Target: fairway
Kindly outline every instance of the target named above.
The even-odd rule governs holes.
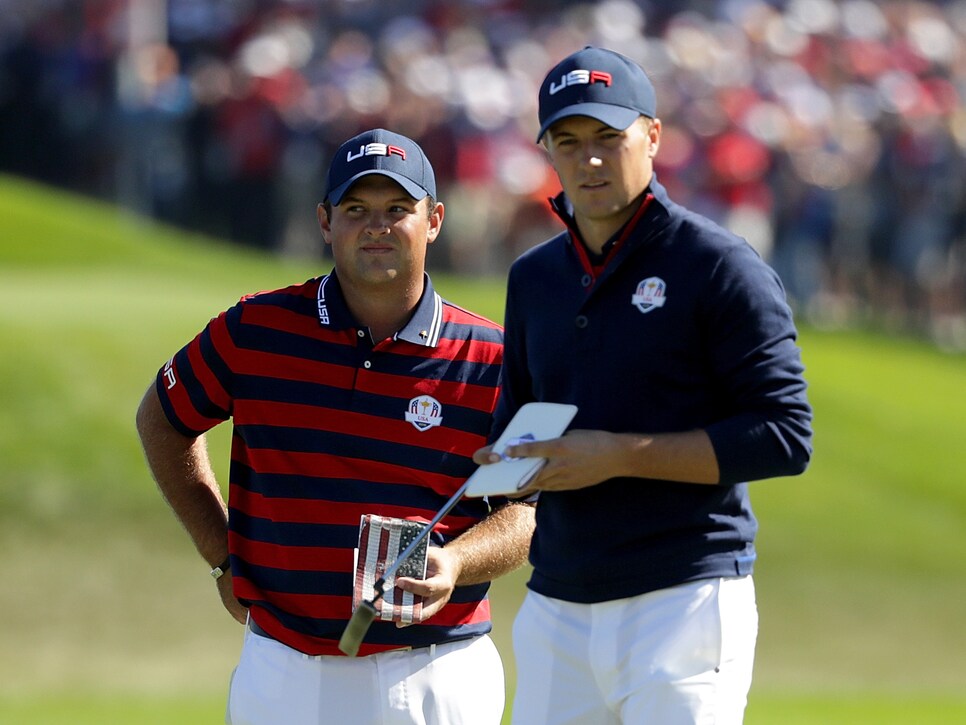
[[[5,575],[0,595],[0,723],[221,723],[228,679],[240,649],[241,628],[222,611],[206,568],[157,493],[142,459],[133,424],[137,402],[159,367],[215,314],[249,292],[295,282],[329,271],[329,261],[282,261],[146,223],[105,206],[0,176],[0,458],[0,569]],[[761,524],[756,579],[762,626],[747,723],[966,723],[966,474],[965,357],[946,355],[919,343],[878,334],[803,329],[801,342],[815,415],[815,458],[805,476],[754,484],[751,495]],[[503,280],[464,280],[433,274],[440,294],[470,309],[501,319]],[[495,583],[495,638],[514,680],[508,627],[525,589],[525,571]],[[223,483],[227,472],[228,430],[224,426],[209,437],[212,456]]]

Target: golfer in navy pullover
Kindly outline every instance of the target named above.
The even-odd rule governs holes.
[[[540,99],[541,134],[565,192],[551,202],[568,230],[523,254],[511,267],[508,283],[502,389],[494,430],[499,432],[521,406],[533,400],[575,404],[580,408],[568,434],[558,440],[510,446],[508,455],[546,457],[547,463],[528,491],[538,492],[537,524],[529,555],[534,568],[528,596],[513,628],[519,678],[513,723],[644,723],[741,722],[750,683],[757,626],[752,575],[757,525],[749,500],[748,481],[802,473],[811,455],[811,414],[793,320],[779,278],[744,240],[670,200],[651,169],[661,136],[652,86],[639,66],[611,51],[589,47],[568,57],[546,76]],[[494,457],[484,448],[475,460],[488,463]]]

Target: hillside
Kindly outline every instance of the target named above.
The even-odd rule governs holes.
[[[132,427],[137,402],[159,366],[214,315],[245,293],[302,280],[328,270],[328,261],[285,262],[144,222],[106,206],[0,176],[0,570],[6,574],[0,593],[0,699],[47,694],[221,696],[239,647],[239,631],[220,611],[205,569],[153,488]],[[966,593],[966,419],[962,412],[966,381],[966,361],[912,342],[871,334],[803,330],[802,343],[816,419],[816,453],[811,469],[802,477],[756,484],[752,496],[762,525],[757,583],[762,621],[754,693],[962,697],[966,657],[963,610]],[[502,282],[437,277],[443,295],[497,319],[502,316]],[[522,593],[522,574],[499,583],[496,589],[497,641],[507,657],[510,620]],[[209,441],[223,481],[228,433],[219,429]]]

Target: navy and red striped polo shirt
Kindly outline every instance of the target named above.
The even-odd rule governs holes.
[[[306,654],[338,655],[337,642],[351,614],[353,559],[362,514],[375,514],[428,522],[473,471],[472,453],[486,443],[498,395],[503,336],[501,326],[441,299],[425,275],[425,291],[410,322],[392,338],[373,345],[367,330],[353,321],[334,272],[299,285],[249,296],[214,319],[159,372],[156,385],[167,417],[179,432],[194,437],[231,417],[233,425],[229,489],[229,544],[235,595],[250,606],[252,619],[273,637]],[[374,622],[359,652],[363,655],[404,646],[421,646],[479,635],[491,630],[487,584],[457,587],[449,603],[428,622],[400,629],[390,622]],[[431,541],[440,546],[467,530],[489,512],[487,501],[464,498],[435,528]]]

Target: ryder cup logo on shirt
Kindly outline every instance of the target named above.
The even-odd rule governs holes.
[[[635,294],[632,295],[632,303],[643,313],[647,313],[657,308],[663,307],[666,301],[666,284],[660,277],[649,277],[639,283]]]
[[[442,417],[441,413],[442,407],[440,403],[433,397],[426,395],[421,395],[410,400],[407,411],[405,415],[405,420],[413,424],[417,430],[424,431],[440,425],[442,421]]]

